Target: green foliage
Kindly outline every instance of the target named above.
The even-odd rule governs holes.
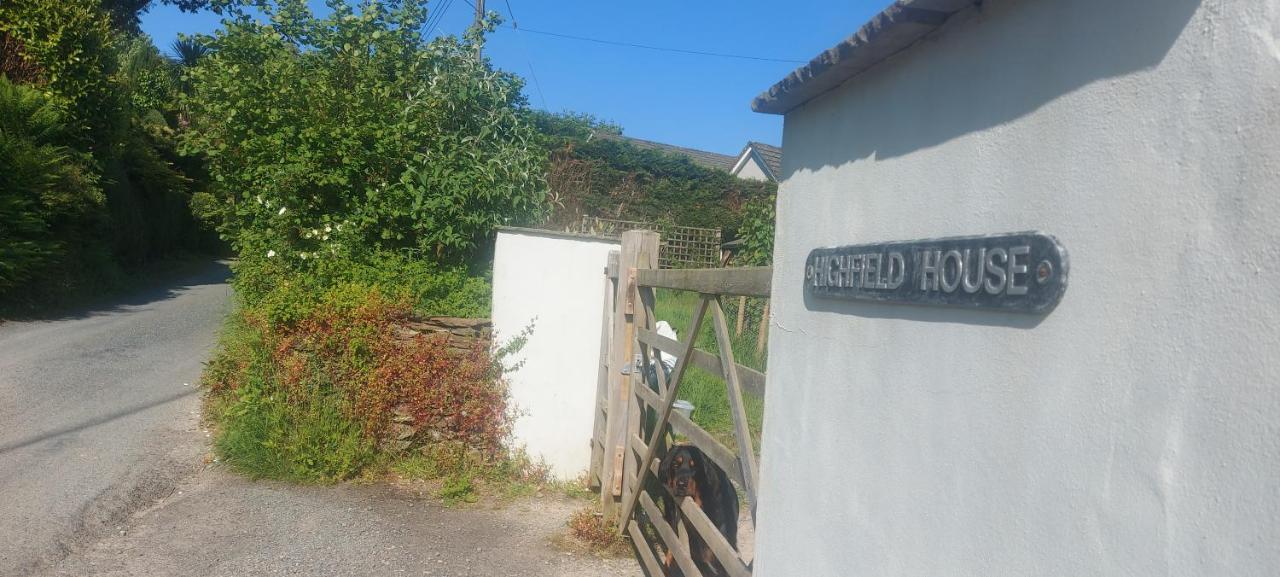
[[[463,265],[439,264],[411,252],[384,252],[356,258],[332,256],[311,258],[304,271],[277,256],[245,255],[234,266],[233,284],[243,302],[259,311],[274,325],[295,323],[311,313],[326,291],[345,285],[377,286],[397,300],[406,300],[420,314],[435,316],[486,317],[489,313],[491,286],[486,277],[474,275]]]
[[[577,141],[584,142],[595,137],[600,134],[622,135],[622,127],[616,124],[587,113],[566,112],[562,113],[553,113],[542,111],[532,112],[531,119],[548,149],[552,149],[563,145],[567,141]]]
[[[524,222],[543,211],[543,155],[524,116],[521,81],[474,58],[482,33],[476,29],[463,40],[448,36],[428,43],[420,31],[426,12],[421,0],[365,3],[359,11],[338,2],[329,17],[314,17],[304,1],[290,0],[261,6],[269,22],[258,24],[243,6],[229,5],[223,29],[205,40],[213,51],[187,73],[195,92],[189,100],[193,128],[182,141],[187,152],[206,156],[215,185],[210,191],[215,199],[200,202],[242,256],[269,254],[295,264],[320,254],[353,257],[370,252],[411,249],[436,260],[465,261],[498,224]]]
[[[23,44],[23,57],[40,65],[43,89],[65,101],[69,124],[81,147],[100,154],[109,143],[116,142],[123,125],[120,121],[123,102],[112,83],[117,63],[115,59],[118,37],[112,29],[109,15],[99,8],[97,0],[7,0],[0,4],[0,33],[8,34]]]
[[[68,140],[64,111],[58,100],[28,87],[15,85],[0,75],[0,224],[0,285],[0,295],[50,273],[61,265],[76,265],[76,255],[93,249],[76,243],[90,234],[99,223],[96,218],[105,201],[89,157],[62,144]]]
[[[443,443],[425,446],[420,450],[397,457],[391,464],[390,470],[405,480],[438,482],[437,496],[448,505],[477,502],[483,494],[496,494],[505,498],[525,496],[553,487],[567,495],[578,485],[570,483],[568,487],[561,487],[559,483],[548,478],[546,468],[532,462],[523,451],[505,451],[495,455],[485,455],[455,443]]]
[[[546,147],[551,150],[548,184],[554,207],[551,224],[566,225],[578,221],[582,215],[723,229],[727,238],[734,238],[740,225],[744,203],[776,191],[776,184],[739,179],[726,172],[697,165],[685,156],[637,146],[616,136],[621,132],[618,127],[586,115],[565,115],[539,112],[534,115]]]
[[[201,59],[209,53],[209,48],[200,38],[188,36],[181,36],[173,41],[170,47],[171,51],[175,54],[177,62],[182,66],[188,68],[196,66]]]
[[[772,263],[777,196],[773,193],[748,202],[743,211],[742,225],[737,235],[742,242],[742,246],[736,258],[737,264],[752,266],[766,266]]]
[[[352,477],[374,459],[372,445],[362,436],[360,429],[344,417],[340,399],[331,395],[316,395],[300,405],[292,405],[282,396],[267,392],[266,387],[250,385],[238,390],[233,400],[226,403],[215,417],[220,427],[220,433],[215,441],[215,448],[220,456],[235,469],[252,478],[288,479],[303,482],[332,482]]]
[[[177,81],[178,70],[175,64],[161,54],[157,48],[146,38],[135,37],[122,42],[120,51],[118,80],[125,93],[129,95],[132,109],[141,115],[154,111],[163,113],[171,108],[178,98]]]
[[[176,67],[146,40],[112,27],[115,20],[141,4],[127,1],[100,3],[96,0],[16,0],[0,3],[0,34],[4,71],[23,82],[23,95],[6,86],[3,97],[10,118],[0,136],[0,166],[5,167],[2,211],[19,225],[7,228],[0,251],[0,295],[7,305],[21,301],[22,306],[50,305],[88,292],[101,293],[120,273],[120,265],[136,267],[163,257],[207,246],[208,237],[201,234],[190,215],[190,190],[200,182],[187,174],[200,174],[198,162],[178,157],[176,149]],[[39,97],[39,113],[24,125],[12,119],[27,114],[12,112]],[[51,121],[57,129],[40,126]]]
[[[267,333],[248,316],[238,315],[230,318],[222,336],[219,352],[210,363],[204,378],[206,383],[234,383],[235,387],[218,390],[210,397],[211,415],[219,427],[215,448],[222,459],[241,472],[255,478],[284,478],[302,481],[324,482],[349,478],[373,459],[372,447],[363,436],[361,430],[343,415],[344,400],[320,386],[311,386],[305,395],[295,394],[291,402],[289,392],[280,386],[280,378]]]

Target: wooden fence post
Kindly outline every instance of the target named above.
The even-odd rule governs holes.
[[[763,309],[760,321],[755,350],[757,358],[763,353],[767,340],[767,335],[769,323],[770,305],[770,301],[766,299]]]
[[[741,336],[744,327],[745,315],[745,311],[747,299],[744,295],[738,298],[738,306],[737,310],[735,336]]]
[[[607,408],[610,371],[612,324],[614,312],[614,300],[616,293],[615,283],[617,278],[619,251],[611,251],[608,256],[608,262],[603,272],[604,278],[602,289],[604,293],[604,301],[601,328],[601,345],[599,354],[596,399],[593,406],[594,412],[593,434],[591,442],[591,456],[588,483],[590,489],[597,490],[602,487],[602,470],[605,459],[604,440],[606,426],[605,413]]]
[[[629,231],[622,234],[616,287],[609,373],[608,408],[604,446],[604,464],[602,468],[601,499],[606,519],[616,519],[618,514],[617,497],[622,496],[623,470],[627,448],[628,416],[632,395],[630,374],[623,374],[623,369],[634,361],[635,339],[634,312],[641,307],[635,282],[636,267],[657,268],[659,238],[657,233],[650,231]]]

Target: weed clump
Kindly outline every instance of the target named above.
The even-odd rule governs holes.
[[[617,523],[612,519],[605,520],[597,506],[588,506],[575,512],[568,521],[569,534],[583,545],[590,552],[598,556],[615,557],[630,556],[631,548],[629,539],[619,534]]]

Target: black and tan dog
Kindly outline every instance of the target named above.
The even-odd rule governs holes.
[[[695,446],[686,444],[678,444],[671,447],[660,465],[659,479],[666,488],[663,494],[665,520],[674,530],[677,526],[679,501],[688,496],[701,509],[735,549],[738,524],[738,500],[737,493],[727,475]],[[705,577],[728,575],[709,547],[696,531],[689,531],[689,545],[692,560]],[[664,560],[670,575],[684,575],[675,564],[669,550]]]

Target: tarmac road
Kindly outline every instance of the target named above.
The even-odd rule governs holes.
[[[198,470],[205,447],[199,425],[198,378],[231,303],[226,263],[210,263],[175,277],[161,286],[135,293],[112,305],[45,320],[10,322],[0,325],[0,575],[25,575],[61,559],[81,545],[118,532],[117,527],[132,513],[171,493],[178,483]]]

